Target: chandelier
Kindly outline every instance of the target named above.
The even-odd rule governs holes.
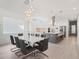
[[[30,8],[26,8],[24,13],[25,13],[26,16],[31,17],[32,15],[33,10],[32,7],[28,7]]]
[[[28,1],[28,6],[26,3],[27,7],[25,8],[25,12],[24,12],[27,17],[31,17],[33,13],[32,2],[31,4],[32,0],[25,0],[27,2]]]

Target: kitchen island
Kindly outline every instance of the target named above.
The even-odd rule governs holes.
[[[64,35],[63,33],[54,33],[50,32],[52,33],[46,33],[46,35],[49,39],[49,42],[55,43],[59,42],[63,39]]]

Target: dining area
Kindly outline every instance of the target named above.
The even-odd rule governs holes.
[[[79,59],[79,25],[79,1],[77,0],[0,0],[0,59]]]
[[[23,33],[21,33],[16,36],[10,35],[11,44],[16,47],[12,48],[11,47],[11,52],[15,53],[16,56],[23,59],[27,59],[28,57],[32,56],[33,59],[33,57],[38,59],[39,58],[40,59],[40,57],[37,58],[37,56],[42,55],[44,59],[45,58],[46,59],[47,58],[48,59],[48,55],[47,55],[44,53],[42,53],[48,49],[48,38],[46,38],[45,34],[40,34],[42,35],[36,34],[32,34],[28,33],[28,37],[29,38],[25,39],[24,40]],[[30,59],[31,59],[31,58],[30,57]],[[41,57],[41,59],[42,59],[42,58]]]
[[[65,36],[66,36],[64,32],[65,32],[67,31],[63,28],[66,26],[61,26],[53,25],[53,23],[51,24],[48,22],[49,21],[42,17],[37,16],[39,17],[35,17],[32,19],[19,20],[18,18],[18,20],[10,17],[6,17],[4,18],[4,22],[3,27],[4,25],[3,29],[4,27],[4,34],[8,34],[8,37],[9,43],[11,46],[12,47],[8,48],[12,54],[16,55],[17,58],[15,58],[16,59],[18,58],[23,59],[34,59],[32,58],[37,59],[49,59],[49,57],[50,57],[48,53],[44,53],[47,52],[49,50],[50,52],[49,47],[50,44],[48,43],[57,44],[58,42],[62,42],[60,40],[62,39],[63,40]]]

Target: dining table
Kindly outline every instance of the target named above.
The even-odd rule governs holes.
[[[43,37],[35,37],[35,36],[24,38],[24,36],[20,36],[19,39],[21,40],[25,40],[25,43],[30,44],[28,45],[33,47],[36,42],[41,42],[39,41],[46,39]]]

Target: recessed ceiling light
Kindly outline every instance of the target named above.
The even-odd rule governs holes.
[[[73,8],[73,10],[76,10],[78,8]]]

